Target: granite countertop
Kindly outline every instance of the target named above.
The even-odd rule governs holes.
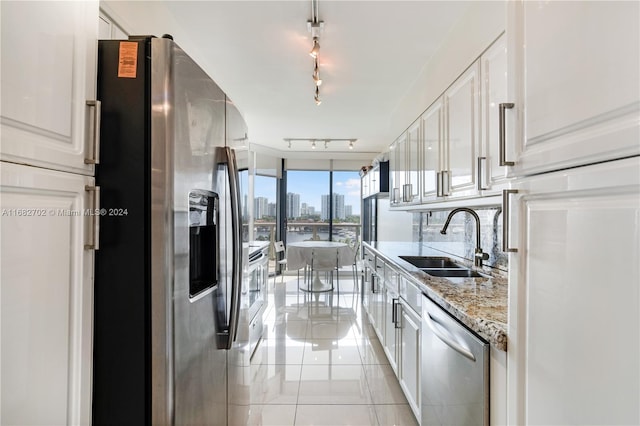
[[[422,291],[436,303],[470,329],[486,340],[495,348],[503,351],[507,351],[507,296],[508,282],[505,273],[494,274],[490,277],[470,278],[447,278],[435,277],[428,275],[398,256],[441,256],[448,257],[459,263],[464,264],[463,260],[452,255],[431,248],[422,243],[390,242],[363,243],[403,271],[406,276],[413,277],[412,281],[420,286]]]

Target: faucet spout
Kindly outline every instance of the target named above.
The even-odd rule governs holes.
[[[479,217],[475,211],[469,208],[462,207],[454,209],[450,212],[440,233],[445,235],[451,220],[454,215],[460,212],[466,212],[472,215],[475,220],[476,224],[476,245],[474,259],[474,265],[478,267],[483,267],[483,260],[488,260],[489,256],[487,253],[483,253],[481,248],[480,225],[480,221]]]

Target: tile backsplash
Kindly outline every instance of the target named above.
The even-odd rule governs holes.
[[[476,223],[474,218],[466,212],[459,212],[451,220],[446,235],[440,234],[450,210],[426,211],[413,213],[413,241],[421,242],[425,245],[457,257],[463,258],[469,262],[473,262],[476,242]],[[498,269],[504,272],[508,271],[508,255],[502,251],[502,207],[474,208],[480,219],[480,225],[481,247],[484,252],[489,254],[489,259],[484,262],[484,266]]]

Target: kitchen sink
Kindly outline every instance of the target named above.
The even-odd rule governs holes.
[[[415,266],[419,268],[462,268],[461,266],[456,264],[450,259],[446,257],[436,257],[414,256],[398,256],[402,259]]]
[[[447,269],[441,268],[439,269],[421,268],[421,270],[429,275],[440,277],[484,277],[484,275],[472,270],[462,268],[454,269]]]

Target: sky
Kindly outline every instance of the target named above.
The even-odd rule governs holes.
[[[300,194],[300,201],[316,208],[319,212],[321,208],[321,196],[329,194],[329,172],[323,171],[287,171],[287,177],[288,187],[286,191]],[[351,205],[353,209],[353,214],[360,215],[360,178],[358,172],[334,172],[334,193],[345,195],[345,205]],[[254,197],[265,197],[271,202],[275,202],[276,195],[275,178],[256,176],[254,183]]]

